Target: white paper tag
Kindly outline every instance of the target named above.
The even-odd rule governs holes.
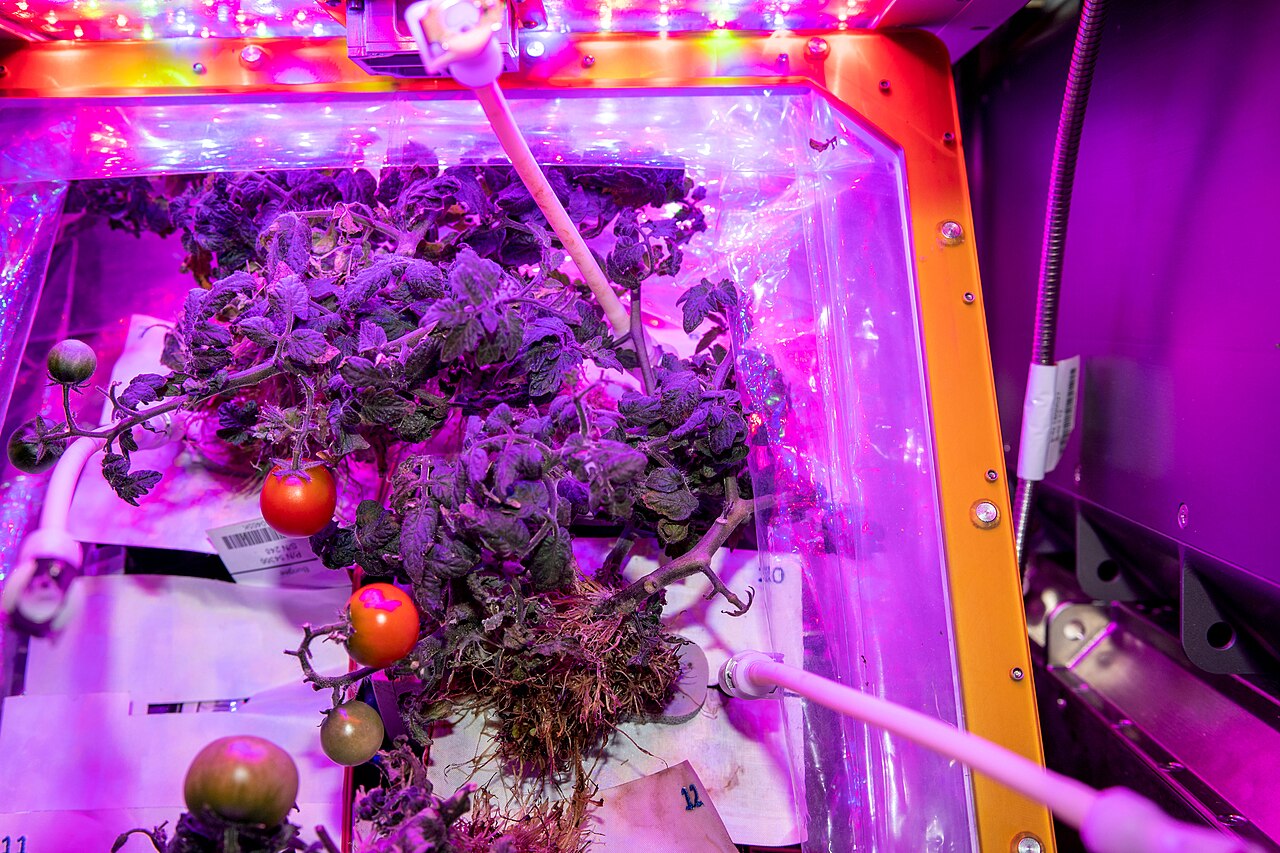
[[[658,773],[598,792],[599,806],[592,812],[588,827],[598,833],[593,840],[592,849],[605,853],[629,853],[642,850],[659,850],[673,853],[736,853],[736,849],[702,782],[688,760]]]
[[[1078,387],[1080,368],[1080,356],[1074,356],[1055,364],[1055,384],[1053,409],[1046,453],[1045,472],[1053,471],[1061,459],[1066,445],[1074,428],[1078,398]]]
[[[1021,479],[1039,481],[1058,464],[1074,427],[1080,359],[1076,356],[1053,365],[1030,365],[1027,390],[1024,402],[1022,430],[1018,461],[1018,475]]]
[[[211,529],[207,534],[217,553],[237,583],[264,586],[316,588],[346,587],[351,583],[346,573],[326,569],[305,538],[288,538],[268,527],[262,518]]]

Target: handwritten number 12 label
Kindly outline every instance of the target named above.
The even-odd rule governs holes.
[[[702,807],[705,805],[700,797],[696,786],[692,784],[686,787],[682,787],[681,792],[686,804],[685,809],[687,811]]]

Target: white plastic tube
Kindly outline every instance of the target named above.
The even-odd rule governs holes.
[[[773,660],[762,652],[750,651],[737,654],[722,668],[720,685],[729,695],[741,698],[762,698],[773,694],[775,686],[790,690],[822,706],[906,738],[959,761],[1031,799],[1049,807],[1063,821],[1079,829],[1086,844],[1093,853],[1247,853],[1257,849],[1246,842],[1213,831],[1175,821],[1139,795],[1120,787],[1100,792],[1080,782],[1045,769],[1023,757],[982,738],[918,712]]]
[[[104,440],[80,436],[69,446],[53,469],[41,511],[40,529],[65,530],[76,485],[89,459],[104,446]]]
[[[514,120],[508,102],[496,82],[475,88],[474,92],[515,170],[578,268],[588,286],[599,303],[616,334],[626,334],[629,330],[629,316],[588,246],[555,193]]]

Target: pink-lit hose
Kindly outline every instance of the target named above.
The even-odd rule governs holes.
[[[1078,828],[1099,792],[1081,783],[1046,770],[1025,758],[973,734],[960,730],[937,719],[785,664],[779,663],[762,655],[748,660],[749,671],[737,675],[739,682],[745,677],[756,683],[763,681],[797,693],[818,704],[911,740],[937,752],[952,757],[1037,802],[1046,804],[1066,822]]]
[[[514,168],[574,262],[597,300],[616,334],[623,334],[629,331],[629,315],[551,186],[515,122],[507,101],[495,81],[473,90]]]
[[[1050,808],[1061,820],[1079,829],[1087,848],[1095,853],[1249,853],[1257,849],[1247,842],[1214,831],[1181,823],[1167,816],[1153,804],[1128,789],[1114,788],[1100,792],[1082,783],[1043,768],[1016,753],[929,716],[776,661],[761,652],[743,652],[734,656],[722,670],[720,684],[729,695],[741,698],[764,698],[778,686],[837,712],[875,726],[957,760],[1017,792]]]

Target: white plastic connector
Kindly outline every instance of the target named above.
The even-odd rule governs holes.
[[[83,564],[83,548],[64,528],[42,528],[26,536],[21,544],[16,565],[0,591],[0,607],[18,629],[31,633],[60,630],[68,614],[64,607],[66,587]]]
[[[774,663],[773,658],[760,651],[745,651],[732,656],[722,666],[719,678],[719,685],[726,694],[734,698],[749,699],[760,699],[774,696],[778,690],[776,684],[756,677],[753,672],[759,664]]]
[[[405,10],[405,20],[417,44],[425,69],[432,74],[445,70],[461,84],[470,88],[478,88],[495,82],[503,68],[502,50],[493,36],[501,27],[506,5],[496,0],[421,0]]]

